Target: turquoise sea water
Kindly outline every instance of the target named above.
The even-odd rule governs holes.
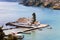
[[[30,17],[31,19],[32,16],[31,15],[34,11],[36,13],[37,19],[38,21],[44,24],[48,24],[54,29],[49,30],[51,29],[44,29],[41,31],[37,30],[34,32],[31,33],[33,34],[25,34],[24,40],[60,40],[60,10],[54,10],[46,8],[34,7],[29,7],[21,5],[17,4],[19,3],[11,2],[0,2],[0,25],[3,25],[8,22],[12,22],[17,20],[17,19],[21,17],[25,17],[29,18]]]

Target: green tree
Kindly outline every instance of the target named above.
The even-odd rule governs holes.
[[[33,21],[32,23],[33,25],[36,20],[36,14],[34,13],[32,15],[33,17]]]

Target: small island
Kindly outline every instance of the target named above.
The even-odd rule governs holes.
[[[36,19],[36,14],[34,12],[32,15],[32,18],[27,18],[23,17],[18,19],[18,20],[14,22],[10,22],[6,23],[6,26],[16,26],[16,28],[4,29],[3,30],[8,30],[13,29],[20,28],[20,31],[16,33],[26,33],[27,35],[26,31],[27,32],[34,30],[45,28],[49,27],[49,25],[47,24],[42,24],[38,21]],[[22,27],[23,30],[21,30]],[[8,31],[4,31],[6,32]],[[9,33],[8,32],[8,34],[9,34]]]

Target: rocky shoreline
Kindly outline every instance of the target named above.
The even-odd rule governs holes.
[[[46,0],[48,1],[44,0],[46,1],[42,0],[23,0],[22,3],[23,5],[28,6],[38,6],[36,7],[41,6],[48,8],[56,9],[60,9],[60,1],[58,0],[59,1],[48,0],[50,1]],[[19,2],[19,4],[20,4],[20,3]]]

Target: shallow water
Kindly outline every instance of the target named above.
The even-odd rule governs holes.
[[[34,11],[36,14],[38,22],[39,21],[44,24],[48,24],[54,29],[49,30],[51,29],[44,29],[41,31],[36,30],[35,32],[32,32],[32,34],[25,34],[25,36],[24,40],[60,40],[60,10],[54,10],[46,8],[34,7],[29,7],[21,5],[17,4],[19,3],[11,2],[0,2],[0,26],[3,25],[8,22],[12,22],[17,20],[17,19],[21,17],[25,17],[29,18],[30,17],[31,19],[32,16],[31,15]]]

